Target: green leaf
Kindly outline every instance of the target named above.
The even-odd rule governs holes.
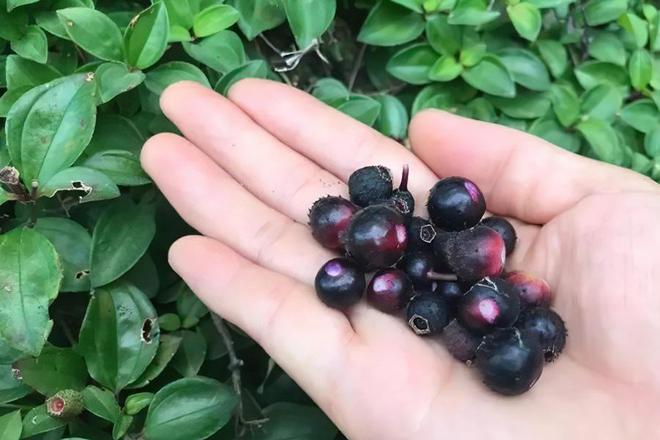
[[[160,336],[160,342],[155,357],[141,376],[131,384],[127,388],[141,388],[147,385],[162,373],[165,368],[170,362],[181,344],[182,338],[174,335],[164,334]]]
[[[141,259],[134,265],[132,269],[123,276],[123,278],[139,288],[147,297],[152,298],[156,296],[160,287],[160,283],[158,271],[153,260],[149,254],[145,253]]]
[[[129,64],[139,69],[143,70],[155,64],[162,56],[167,48],[168,41],[169,23],[167,12],[167,8],[160,2],[156,2],[152,6],[141,12],[131,21],[124,37],[126,52],[126,59]]]
[[[537,120],[530,126],[529,133],[542,138],[562,148],[575,153],[579,151],[581,143],[580,138],[576,134],[567,132],[554,118],[545,117]]]
[[[386,70],[393,76],[410,84],[419,85],[430,82],[428,76],[431,68],[437,59],[437,54],[429,44],[416,44],[401,50],[394,54],[387,64]]]
[[[35,17],[37,25],[46,31],[62,39],[66,40],[70,39],[64,26],[57,15],[57,10],[73,7],[86,7],[93,8],[93,3],[89,0],[57,0],[52,6],[52,10],[40,10],[35,13]]]
[[[213,379],[198,377],[181,379],[171,383],[160,389],[155,395],[149,407],[144,429],[145,440],[187,440],[195,438],[203,439],[208,437],[224,426],[230,420],[234,407],[238,404],[238,399],[229,386],[223,384]]]
[[[599,61],[601,61],[616,64],[623,66],[625,65],[627,55],[623,44],[620,37],[613,33],[604,31],[602,31],[595,34],[595,35],[588,45],[588,52],[590,56]]]
[[[133,89],[142,83],[146,76],[140,71],[131,71],[125,64],[108,62],[100,65],[96,71],[96,76],[101,102],[106,103],[110,101],[119,95]]]
[[[312,92],[313,96],[327,104],[335,107],[349,98],[350,93],[344,84],[340,81],[333,78],[323,78],[315,82]]]
[[[101,215],[96,224],[93,233],[91,255],[91,283],[92,287],[102,286],[115,280],[128,271],[145,253],[155,234],[155,226],[154,215],[151,205],[136,205],[127,199],[120,199],[119,201],[110,205]]]
[[[61,419],[52,417],[47,413],[45,404],[42,404],[31,409],[23,418],[23,427],[22,438],[26,438],[56,430],[65,426],[67,422]]]
[[[542,21],[541,13],[538,8],[533,4],[526,2],[522,2],[517,4],[508,6],[507,11],[509,17],[517,33],[524,38],[530,41],[535,41],[541,29]]]
[[[371,126],[374,124],[380,113],[381,107],[380,103],[376,100],[366,96],[354,95],[345,102],[338,106],[337,109],[365,124]]]
[[[469,102],[466,106],[466,110],[470,112],[472,118],[484,121],[490,122],[494,122],[497,116],[495,108],[488,100],[483,97],[478,97]]]
[[[198,37],[205,37],[226,29],[237,22],[240,16],[239,12],[231,6],[222,4],[215,4],[217,5],[210,6],[197,13],[194,19],[193,26],[194,33]]]
[[[28,13],[22,8],[10,11],[7,9],[5,0],[0,0],[0,38],[10,41],[20,38],[26,31],[28,23]]]
[[[513,118],[524,119],[535,119],[544,116],[548,111],[550,107],[550,101],[545,93],[529,92],[520,92],[513,98],[491,97],[490,100],[496,107],[506,115]]]
[[[462,27],[448,24],[446,15],[441,14],[437,14],[428,18],[426,22],[426,38],[429,44],[438,52],[445,55],[454,55],[461,49],[462,41]]]
[[[646,21],[642,19],[633,13],[629,12],[619,17],[618,22],[623,28],[631,34],[638,48],[643,48],[648,43],[648,29]]]
[[[130,395],[126,398],[125,405],[125,409],[126,413],[130,415],[134,415],[138,414],[141,410],[147,407],[153,399],[154,394],[150,392],[143,392]]]
[[[7,11],[11,12],[14,9],[20,6],[36,3],[40,0],[6,0],[6,5]]]
[[[571,86],[556,84],[552,86],[550,97],[555,115],[561,124],[565,127],[573,125],[580,115],[580,100]]]
[[[277,27],[285,21],[286,15],[282,5],[279,0],[231,0],[229,3],[240,12],[240,18],[238,22],[239,27],[248,40],[252,40],[258,35],[264,31]]]
[[[379,46],[393,46],[406,43],[415,39],[421,35],[424,31],[425,24],[422,15],[395,4],[384,1],[380,1],[372,8],[363,25],[357,38],[360,41],[367,44]]]
[[[575,74],[579,83],[583,88],[588,89],[604,83],[623,86],[627,84],[628,75],[624,68],[615,64],[597,61],[587,61],[575,69]]]
[[[259,429],[251,430],[246,437],[246,440],[285,440],[300,439],[331,440],[336,437],[337,430],[333,424],[317,407],[300,405],[286,402],[279,402],[271,405],[263,410],[263,415],[269,420]]]
[[[0,417],[0,437],[4,440],[19,440],[21,436],[23,425],[22,425],[21,414],[20,410],[15,410],[17,411],[10,412]]]
[[[645,135],[644,144],[644,148],[647,154],[651,157],[660,157],[660,125],[651,130]]]
[[[114,60],[119,61],[123,60],[123,46],[121,32],[118,26],[106,15],[99,11],[84,7],[75,7],[57,10],[57,14],[69,37],[76,44],[86,51],[98,58],[108,61]]]
[[[78,350],[85,359],[89,373],[96,381],[115,392],[119,391],[140,377],[154,358],[158,347],[159,337],[157,314],[148,298],[136,287],[122,280],[111,285],[96,289],[92,296],[80,332]]]
[[[253,60],[255,61],[250,61],[243,65],[229,72],[218,81],[214,87],[214,90],[224,95],[226,95],[233,84],[244,78],[265,78],[268,76],[270,69],[269,65],[263,60]]]
[[[183,42],[183,47],[187,54],[197,61],[220,73],[226,73],[240,67],[245,64],[247,58],[241,41],[237,34],[227,30],[215,34],[196,43]]]
[[[37,194],[40,197],[54,197],[57,192],[64,191],[76,191],[78,195],[78,203],[85,203],[94,201],[105,200],[119,197],[120,193],[114,182],[107,176],[101,172],[90,168],[82,167],[72,167],[59,172],[38,189]]]
[[[200,319],[209,313],[208,309],[182,280],[182,289],[177,299],[176,309],[178,314],[182,321],[182,326],[185,328],[190,328],[196,326],[199,322]]]
[[[649,99],[643,99],[632,102],[621,109],[620,116],[622,120],[640,132],[647,133],[660,125],[660,113],[654,103]]]
[[[45,33],[37,26],[31,25],[26,28],[26,33],[19,38],[11,41],[11,49],[17,54],[24,58],[32,60],[38,63],[45,63],[48,58],[48,43]]]
[[[414,11],[418,13],[423,13],[424,11],[422,5],[424,1],[422,0],[390,0],[394,3],[396,3],[410,10]]]
[[[101,389],[92,385],[85,388],[82,393],[83,399],[83,404],[86,410],[99,417],[112,423],[116,422],[120,415],[120,408],[113,393],[109,390]]]
[[[582,104],[581,109],[583,114],[599,119],[608,121],[612,120],[619,111],[623,103],[623,95],[619,88],[609,84],[605,83],[596,86],[583,94],[580,99]]]
[[[42,183],[49,181],[54,175],[71,165],[83,151],[89,142],[93,133],[96,115],[95,100],[96,85],[92,74],[77,74],[40,86],[23,95],[8,113],[6,126],[8,147],[14,164],[20,171],[24,182],[28,183],[35,181]]]
[[[6,81],[8,89],[15,89],[27,86],[31,88],[51,81],[62,76],[54,67],[47,64],[40,64],[33,61],[22,58],[16,55],[8,55],[6,62]]]
[[[492,55],[487,55],[476,65],[465,70],[462,74],[462,78],[473,87],[486,93],[497,96],[508,97],[514,97],[516,93],[514,81],[512,75],[499,58]]]
[[[171,366],[180,374],[185,377],[191,377],[197,375],[206,358],[207,346],[206,341],[201,333],[187,330],[183,330],[176,334],[182,338],[182,343],[171,362]]]
[[[27,355],[38,356],[52,327],[48,314],[48,306],[57,297],[62,275],[62,271],[56,251],[49,241],[41,234],[31,229],[18,228],[0,236],[0,271],[2,275],[3,293],[0,297],[0,340],[6,345]]]
[[[178,26],[186,30],[192,28],[194,16],[195,11],[199,9],[199,1],[181,0],[161,0],[167,9],[169,21],[171,26]]]
[[[429,72],[429,78],[434,81],[450,81],[458,77],[463,72],[463,66],[456,61],[453,56],[445,55],[438,59],[431,68]]]
[[[115,185],[124,186],[138,186],[150,183],[151,181],[141,167],[139,158],[135,153],[124,150],[106,150],[95,154],[86,159],[83,164],[84,166],[101,172],[112,180]]]
[[[397,140],[402,140],[406,138],[407,128],[409,120],[408,113],[405,106],[397,97],[390,95],[378,95],[374,97],[381,105],[381,109],[375,125],[379,132],[387,136]]]
[[[615,20],[627,10],[627,0],[589,0],[584,8],[584,13],[587,24],[591,26],[601,25]]]
[[[66,218],[44,217],[38,219],[35,229],[46,237],[56,249],[62,263],[63,275],[61,290],[67,292],[79,292],[88,291],[90,287],[89,278],[89,259],[91,244],[91,236],[85,228],[75,221]]]
[[[541,57],[549,69],[552,75],[556,78],[562,76],[566,69],[568,64],[568,58],[566,50],[562,44],[554,40],[538,40],[537,45]]]
[[[82,390],[86,385],[88,378],[86,367],[83,359],[70,348],[60,348],[47,344],[37,358],[26,358],[17,362],[16,367],[20,372],[23,382],[31,387],[44,396],[50,396],[61,390],[67,389]]]
[[[448,23],[452,25],[457,25],[478,26],[494,20],[499,17],[500,13],[501,12],[489,10],[486,1],[482,0],[458,0],[457,4],[448,17]]]
[[[12,365],[7,364],[3,365],[0,365],[0,403],[6,403],[15,401],[33,392],[33,390],[21,381],[19,381],[14,373],[14,369]]]
[[[646,50],[640,49],[636,49],[632,54],[629,62],[628,69],[630,76],[631,85],[637,90],[643,90],[651,81],[653,70],[653,61],[651,55]]]
[[[589,144],[598,158],[601,160],[615,164],[620,164],[623,160],[623,150],[619,144],[617,134],[608,122],[594,118],[589,118],[579,123],[576,128],[582,134]]]
[[[193,81],[210,88],[210,85],[207,78],[201,70],[192,64],[181,61],[174,61],[169,63],[161,64],[155,69],[149,72],[146,77],[145,85],[151,92],[159,95],[170,85],[180,81]]]
[[[531,90],[540,91],[545,91],[549,89],[551,85],[549,74],[543,62],[535,55],[531,52],[523,49],[513,48],[507,48],[498,52],[498,56],[501,62],[511,74],[515,82]]]
[[[560,8],[569,4],[575,0],[527,0],[532,4],[541,9],[546,8]]]
[[[130,427],[133,421],[134,417],[124,414],[120,414],[120,416],[113,428],[112,434],[113,436],[113,440],[118,440],[125,437],[124,436]]]
[[[307,48],[315,39],[319,39],[322,34],[328,29],[335,15],[336,5],[336,0],[282,0],[288,22],[297,44],[300,49]]]

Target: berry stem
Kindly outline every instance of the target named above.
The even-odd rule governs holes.
[[[434,271],[430,271],[427,273],[427,277],[431,280],[444,281],[457,281],[458,277],[454,274],[446,273],[439,273]]]
[[[402,191],[407,191],[408,182],[409,174],[409,165],[404,163],[403,167],[401,181],[399,186],[399,190]]]

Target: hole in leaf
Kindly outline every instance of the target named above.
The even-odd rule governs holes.
[[[142,341],[148,344],[152,341],[153,319],[146,319],[143,323],[141,330],[141,341]]]
[[[81,270],[83,271],[76,272],[74,276],[75,278],[75,279],[79,280],[89,275],[89,270]]]

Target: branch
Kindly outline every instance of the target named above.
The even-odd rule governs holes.
[[[353,68],[350,75],[348,83],[348,92],[352,92],[356,80],[361,67],[367,46],[367,45],[363,43],[356,57]]]

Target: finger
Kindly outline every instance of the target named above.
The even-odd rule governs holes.
[[[171,134],[161,134],[150,139],[144,146],[142,152],[143,167],[152,177],[160,189],[184,219],[194,228],[204,234],[222,241],[247,258],[265,267],[310,284],[319,266],[334,255],[313,241],[308,228],[294,221],[258,200],[202,152],[184,138]]]
[[[328,308],[319,302],[309,287],[284,276],[258,266],[213,239],[190,235],[175,242],[170,251],[170,263],[174,269],[209,308],[241,328],[270,354],[277,363],[290,375],[321,405],[333,397],[333,390],[329,388],[337,376],[350,367],[347,362],[351,351],[359,342],[344,314]]]
[[[255,121],[284,143],[309,158],[346,182],[353,171],[366,165],[383,165],[389,168],[395,176],[399,174],[404,164],[408,164],[410,168],[409,188],[417,200],[426,200],[429,190],[438,178],[416,157],[401,145],[367,126],[324,104],[303,91],[271,81],[255,79],[246,79],[237,83],[230,89],[229,98]],[[418,208],[422,209],[423,205],[418,202]]]
[[[169,87],[161,96],[161,107],[170,120],[175,123],[184,135],[261,200],[299,222],[306,222],[308,209],[315,200],[324,195],[345,195],[345,185],[336,177],[295,151],[287,147],[256,124],[235,105],[224,97],[207,88],[191,82],[182,82]]]
[[[634,172],[576,155],[531,135],[509,128],[465,118],[436,110],[426,110],[416,115],[411,124],[409,132],[414,152],[440,176],[456,175],[465,176],[475,181],[485,194],[489,209],[497,214],[513,216],[529,223],[543,224],[573,205],[587,195],[595,193],[630,191],[657,191],[657,185],[648,179]]]

